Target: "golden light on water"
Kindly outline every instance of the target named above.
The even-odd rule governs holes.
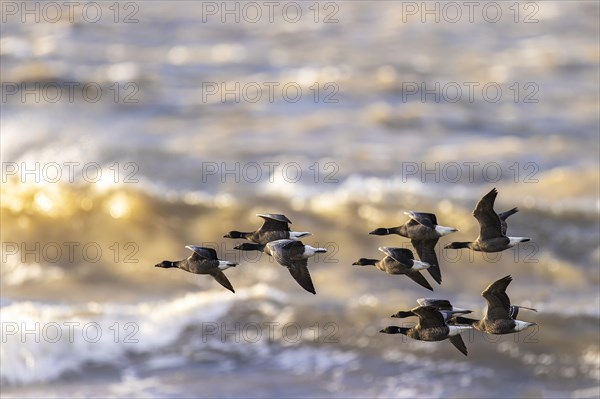
[[[73,203],[76,193],[64,189],[56,185],[32,183],[24,183],[16,179],[8,179],[7,183],[2,184],[0,192],[2,199],[1,207],[15,214],[31,215],[36,214],[40,214],[52,217],[66,217],[72,215],[73,211]]]
[[[51,211],[53,207],[53,203],[52,202],[45,193],[40,191],[36,194],[35,195],[34,200],[36,204],[41,210],[45,212],[49,212]]]
[[[0,193],[2,197],[1,208],[15,215],[27,218],[38,215],[54,218],[65,218],[72,217],[79,212],[90,212],[96,209],[103,210],[113,218],[118,219],[130,217],[134,206],[135,197],[122,192],[98,192],[95,188],[89,189],[79,186],[74,186],[55,184],[24,183],[16,179],[9,179],[1,188]],[[24,226],[23,222],[19,222],[19,226]]]
[[[116,219],[128,217],[130,213],[131,207],[127,197],[123,195],[117,194],[110,199],[108,203],[109,212],[112,217]]]
[[[84,197],[80,202],[80,206],[82,210],[86,211],[90,211],[93,207],[93,200],[88,197]]]

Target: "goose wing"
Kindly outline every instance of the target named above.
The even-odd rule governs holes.
[[[307,267],[307,259],[299,259],[292,262],[288,269],[290,273],[299,285],[307,291],[313,294],[317,294],[316,293],[309,271]]]
[[[482,296],[486,299],[488,306],[486,317],[491,320],[507,319],[510,318],[510,300],[505,291],[513,278],[509,275],[492,283],[482,292]]]
[[[437,225],[437,219],[435,214],[422,212],[409,211],[404,213],[417,223],[435,230],[435,225]]]
[[[418,298],[417,303],[421,306],[432,306],[434,307],[444,314],[446,320],[452,317],[457,314],[465,314],[472,313],[472,311],[467,309],[457,308],[452,305],[449,300],[444,299],[422,298]]]
[[[460,334],[456,334],[458,335],[450,336],[448,339],[458,350],[466,356],[468,353],[466,346]]]
[[[423,298],[419,298],[418,300],[417,298],[417,303],[421,306],[432,306],[439,310],[452,310],[453,308],[449,300],[443,299]]]
[[[507,224],[506,219],[513,214],[519,211],[516,207],[512,209],[501,213],[498,213],[498,217],[500,218],[501,224],[501,231],[503,235],[506,235],[507,229]]]
[[[419,324],[421,328],[426,329],[433,328],[437,328],[446,326],[443,315],[433,306],[420,306],[411,310],[419,319]]]
[[[414,256],[411,250],[405,248],[389,247],[379,247],[378,250],[402,264],[407,264],[409,260],[414,260]]]
[[[420,272],[416,271],[408,273],[405,275],[415,282],[423,287],[433,291],[433,289],[429,283],[426,279]]]
[[[210,273],[215,279],[216,281],[222,285],[222,286],[235,293],[234,289],[231,283],[226,276],[221,270],[214,270],[214,271]]]
[[[501,222],[499,216],[495,212],[493,208],[496,197],[498,193],[496,189],[494,188],[479,201],[473,211],[473,215],[479,223],[480,227],[480,238],[486,240],[503,236],[501,228]]]
[[[218,260],[217,254],[215,249],[211,248],[192,245],[186,245],[186,248],[193,251],[192,258],[196,259],[195,255],[196,255],[201,258],[209,260]]]
[[[426,240],[411,240],[412,245],[416,250],[420,260],[430,264],[430,266],[427,270],[429,273],[438,284],[441,284],[442,279],[441,272],[438,261],[437,256],[435,252],[435,246],[438,241],[437,237],[436,239]]]
[[[517,317],[520,307],[521,308],[537,312],[537,309],[521,306],[516,305],[510,305],[509,316],[516,321]]]
[[[293,223],[284,215],[280,214],[257,214],[257,216],[263,218],[264,222],[260,229],[260,230],[265,231],[290,231],[289,224]]]

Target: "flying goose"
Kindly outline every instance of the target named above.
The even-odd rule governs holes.
[[[410,238],[412,244],[421,260],[432,265],[427,270],[437,283],[440,284],[442,279],[438,261],[435,251],[435,247],[440,237],[458,231],[457,229],[438,225],[436,215],[431,213],[409,211],[403,213],[411,218],[403,225],[397,227],[387,228],[378,228],[370,232],[371,235],[384,235],[397,234],[404,237]]]
[[[468,314],[473,312],[470,310],[454,307],[448,300],[442,299],[422,298],[418,298],[417,303],[421,306],[431,306],[438,310],[443,316],[445,322],[450,323],[454,323],[456,315],[461,314]],[[416,315],[411,311],[400,311],[391,316],[393,318],[404,318]]]
[[[491,334],[506,334],[518,332],[538,324],[535,323],[516,320],[518,314],[519,308],[522,308],[537,312],[536,309],[521,306],[511,305],[510,300],[505,291],[513,278],[509,275],[492,283],[482,292],[482,296],[487,300],[487,309],[485,317],[479,321],[467,318],[457,317],[456,319],[457,323],[465,323],[470,324],[476,329]]]
[[[165,260],[154,266],[164,268],[178,268],[194,274],[208,274],[215,278],[216,281],[232,292],[235,292],[233,287],[223,272],[226,269],[237,266],[237,263],[227,261],[219,260],[215,249],[187,244],[186,248],[194,252],[186,259],[178,261],[169,261]]]
[[[521,242],[525,242],[530,241],[530,238],[522,237],[508,237],[505,235],[506,225],[505,219],[519,210],[515,208],[504,213],[500,216],[495,212],[493,208],[498,191],[494,188],[479,201],[473,211],[473,215],[479,223],[480,227],[480,233],[476,240],[472,242],[454,242],[447,245],[445,249],[455,249],[468,248],[474,251],[489,252],[499,252],[512,247]],[[504,222],[501,218],[504,217]]]
[[[282,239],[269,242],[265,244],[245,243],[239,245],[233,248],[235,249],[247,251],[255,250],[262,251],[273,257],[279,264],[287,268],[294,279],[307,291],[316,294],[309,271],[307,267],[308,258],[313,256],[317,253],[326,253],[328,249],[322,248],[317,248],[304,244],[300,241],[289,239]]]
[[[293,223],[284,215],[280,214],[259,214],[255,215],[264,219],[264,223],[258,230],[251,232],[247,232],[231,231],[224,236],[224,238],[232,238],[237,239],[241,238],[246,239],[258,244],[266,244],[271,241],[282,239],[300,240],[304,237],[310,236],[313,234],[309,232],[294,232],[290,231],[289,224]]]
[[[402,334],[414,339],[424,341],[441,341],[447,339],[462,353],[466,356],[468,352],[460,334],[465,331],[472,329],[472,326],[448,325],[444,319],[444,315],[434,306],[420,306],[410,310],[411,313],[419,318],[417,325],[411,328],[393,326],[389,326],[380,331],[381,333],[392,334]]]
[[[421,286],[433,291],[433,289],[426,279],[419,271],[431,267],[428,263],[420,261],[414,259],[413,253],[409,249],[390,247],[380,247],[377,249],[387,255],[382,260],[365,258],[361,258],[352,265],[365,266],[371,265],[389,274],[399,275],[404,274]]]

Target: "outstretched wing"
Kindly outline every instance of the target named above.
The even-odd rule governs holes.
[[[430,306],[420,306],[411,310],[413,313],[418,316],[419,320],[419,324],[421,328],[426,329],[433,328],[437,328],[446,326],[443,315],[434,307]]]
[[[504,221],[510,216],[518,212],[520,210],[516,207],[509,210],[498,214],[499,218],[503,221]]]
[[[442,280],[441,272],[438,261],[437,256],[435,252],[435,246],[438,241],[437,237],[436,239],[426,240],[411,240],[412,244],[416,250],[420,260],[430,264],[430,267],[427,269],[429,273],[434,279],[440,285]]]
[[[413,220],[422,225],[430,228],[435,230],[435,225],[437,225],[437,219],[435,214],[422,212],[409,211],[403,213],[408,216]]]
[[[516,207],[512,209],[498,214],[499,219],[500,217],[501,225],[501,231],[502,235],[506,235],[507,229],[507,224],[506,219],[513,214],[519,211]]]
[[[411,250],[405,248],[389,247],[379,247],[378,250],[397,261],[403,264],[407,264],[407,260],[414,260],[414,256]]]
[[[222,286],[235,293],[233,286],[225,275],[221,270],[214,270],[214,271],[210,273],[215,279],[216,281],[222,285]]]
[[[413,272],[411,272],[406,274],[407,278],[408,277],[423,287],[433,291],[433,289],[429,283],[421,273],[417,271]]]
[[[453,308],[449,300],[443,299],[423,298],[419,298],[418,300],[417,298],[417,303],[421,306],[432,306],[439,310],[452,310]]]
[[[509,275],[492,283],[482,292],[482,296],[486,299],[488,306],[486,317],[491,320],[505,319],[510,318],[510,300],[505,291],[513,278]]]
[[[479,201],[473,211],[473,215],[479,223],[480,227],[480,238],[486,240],[503,236],[501,229],[501,222],[499,217],[495,212],[493,208],[496,197],[498,193],[496,189],[494,188]]]
[[[468,355],[468,352],[465,344],[460,334],[456,334],[458,335],[450,336],[448,339],[458,350],[466,356]]]
[[[217,254],[215,249],[211,248],[192,245],[186,245],[186,248],[192,250],[195,254],[201,258],[203,258],[209,260],[218,260]]]
[[[515,305],[511,305],[510,307],[509,314],[511,318],[516,320],[520,307],[521,308],[537,312],[537,309],[521,306]]]
[[[307,291],[313,293],[311,294],[316,294],[309,271],[307,267],[307,259],[300,259],[292,262],[292,265],[287,268],[292,276],[296,281],[301,286]]]
[[[285,215],[279,214],[257,214],[257,216],[263,218],[264,222],[260,229],[260,230],[265,231],[290,231],[289,225],[291,222]]]

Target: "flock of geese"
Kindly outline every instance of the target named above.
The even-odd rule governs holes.
[[[522,331],[537,324],[516,319],[519,309],[537,310],[511,304],[505,291],[513,278],[509,275],[490,284],[481,294],[487,302],[487,312],[481,321],[463,316],[473,311],[454,307],[448,300],[423,298],[417,300],[418,306],[408,311],[400,311],[390,317],[396,318],[417,317],[418,323],[412,328],[389,326],[379,332],[388,334],[402,334],[414,339],[424,341],[440,341],[448,339],[462,354],[467,355],[467,349],[460,334],[473,328],[489,334],[508,334]],[[405,275],[423,287],[434,290],[420,271],[426,270],[437,283],[441,284],[442,276],[435,250],[439,238],[459,230],[439,225],[435,214],[409,211],[404,213],[410,218],[404,225],[390,228],[378,228],[368,234],[375,235],[387,235],[396,234],[410,239],[420,259],[415,259],[412,251],[406,248],[386,247],[377,248],[386,256],[382,259],[361,258],[352,265],[374,267],[389,274]],[[230,231],[223,238],[244,239],[252,242],[238,245],[233,249],[245,251],[261,251],[271,256],[281,265],[287,268],[297,283],[308,292],[317,294],[307,266],[308,259],[318,253],[328,252],[325,248],[316,248],[302,243],[300,239],[313,235],[309,232],[295,232],[290,230],[291,221],[283,214],[256,214],[265,221],[259,229],[251,232]],[[480,226],[479,236],[472,242],[453,242],[443,247],[447,249],[467,248],[474,251],[489,252],[499,252],[531,239],[524,237],[511,237],[506,235],[508,217],[519,211],[515,208],[498,214],[494,211],[494,203],[498,193],[495,187],[476,204],[473,214]],[[219,259],[214,248],[186,245],[193,253],[186,259],[178,261],[163,261],[155,267],[168,268],[178,268],[194,274],[208,274],[231,292],[236,292],[223,271],[239,264]]]

